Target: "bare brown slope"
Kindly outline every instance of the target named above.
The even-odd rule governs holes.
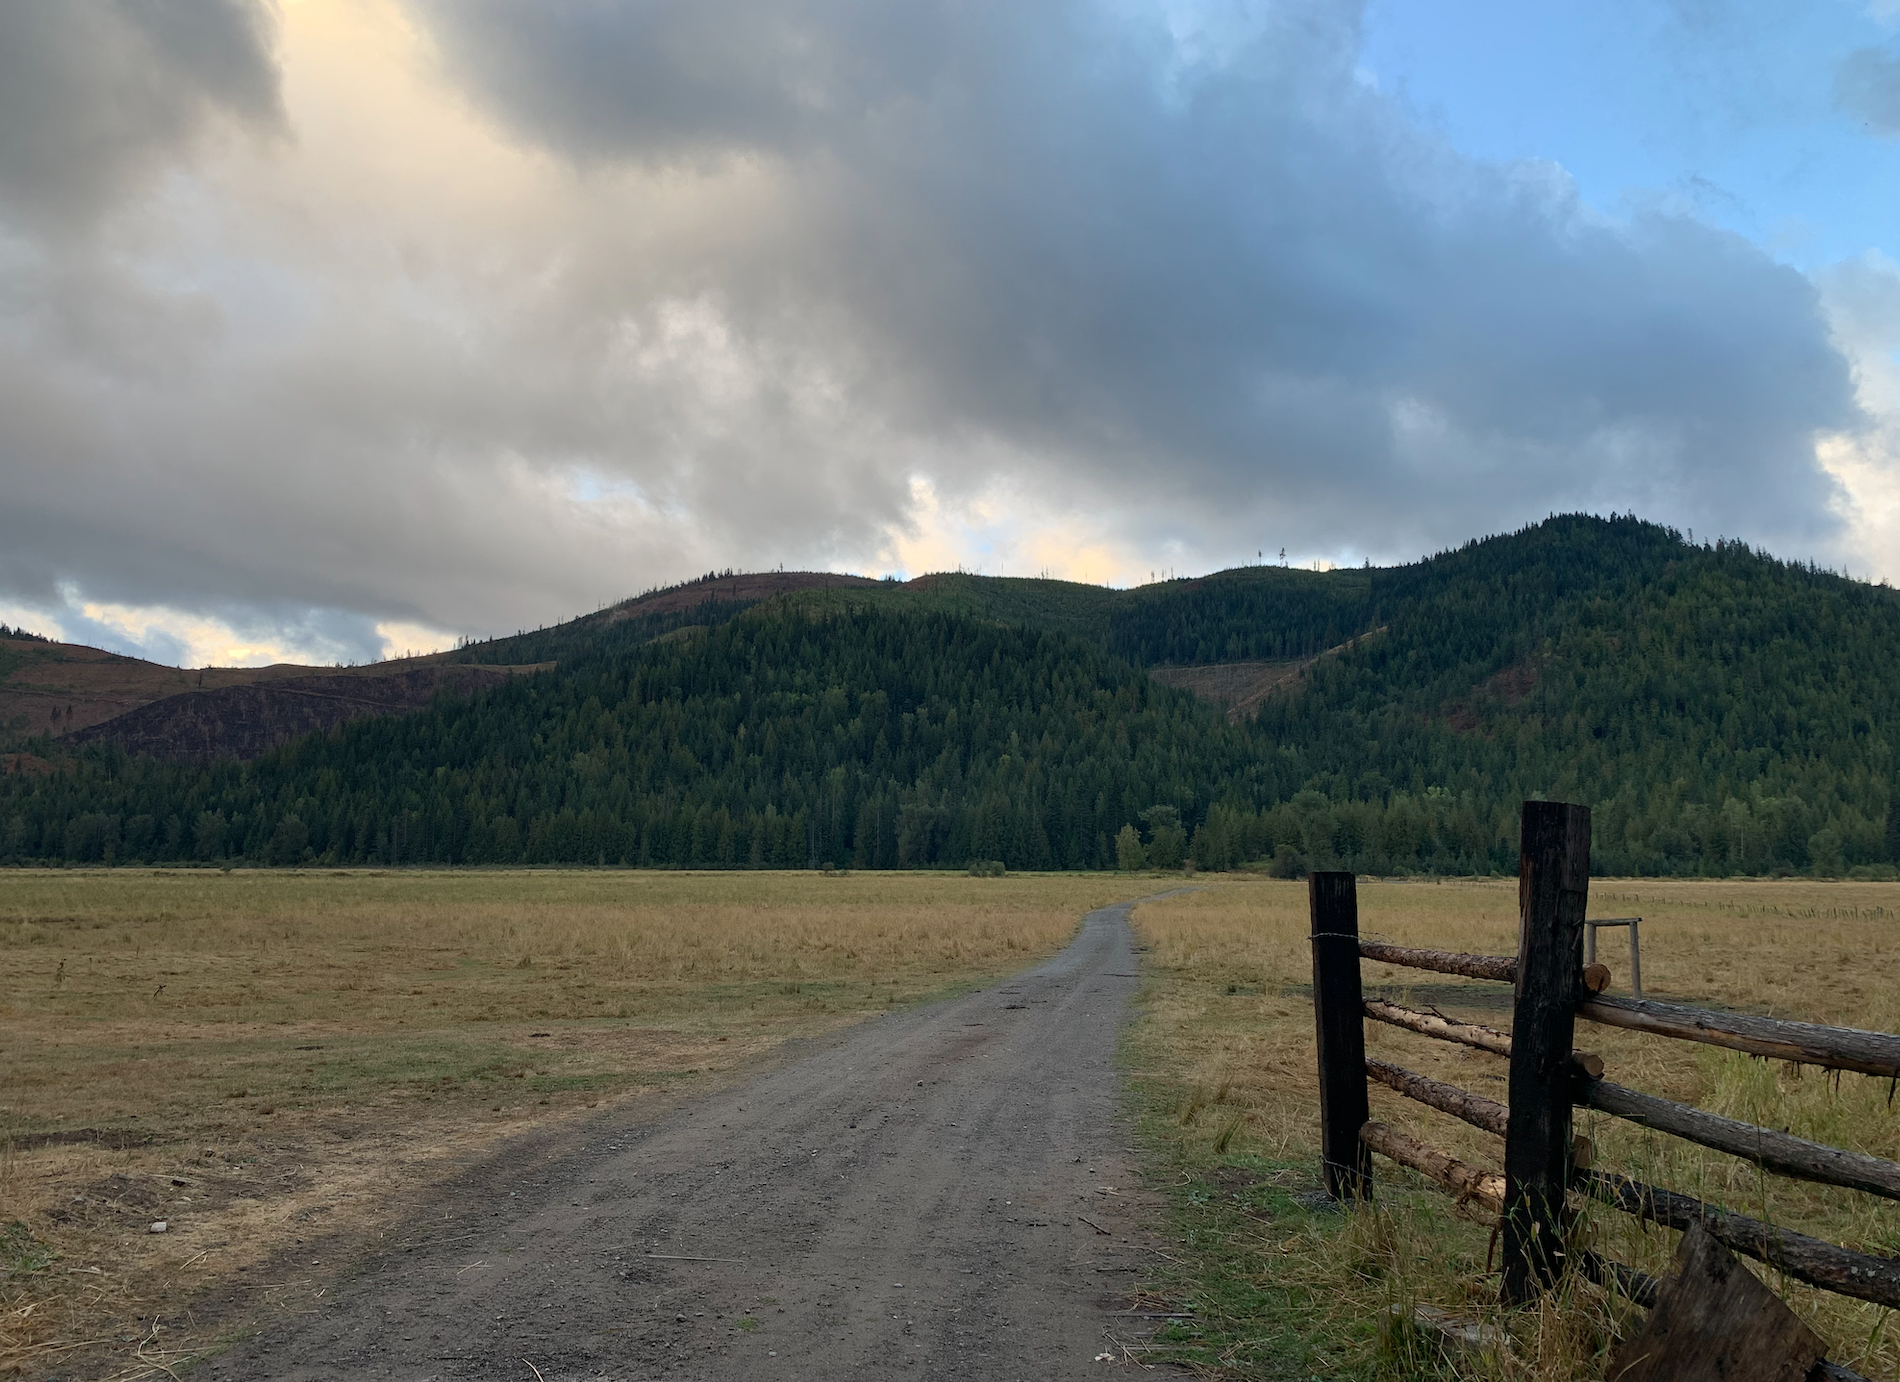
[[[351,668],[333,668],[280,664],[257,668],[174,668],[81,645],[6,639],[0,641],[0,729],[28,733],[67,734],[111,719],[161,699],[186,693],[300,678],[377,678],[439,663],[440,654]]]
[[[1227,709],[1229,721],[1238,722],[1257,710],[1266,697],[1278,690],[1295,688],[1301,681],[1306,670],[1321,659],[1337,655],[1386,630],[1383,625],[1309,658],[1149,668],[1149,675],[1155,680],[1190,692]]]
[[[1450,701],[1445,708],[1446,723],[1453,729],[1463,733],[1484,732],[1486,723],[1485,711],[1509,708],[1522,702],[1536,689],[1540,680],[1540,659],[1533,657],[1509,665],[1477,685],[1468,696]]]
[[[214,753],[248,757],[292,735],[289,725],[323,728],[361,714],[418,708],[436,688],[431,681],[396,682],[372,692],[346,686],[294,688],[283,696],[256,694],[217,698],[213,694],[286,682],[381,680],[446,665],[444,653],[349,668],[279,664],[258,668],[174,668],[81,645],[0,638],[0,732],[70,736],[77,742],[105,738],[164,755]],[[751,573],[712,577],[629,600],[589,618],[608,624],[637,616],[689,610],[706,603],[748,603],[807,589],[874,587],[875,579],[837,573],[796,571]],[[129,713],[186,696],[194,697],[164,711],[121,722]],[[216,731],[212,722],[220,713],[237,717],[226,732]],[[79,733],[110,722],[114,731],[81,737]],[[342,714],[348,702],[359,703],[356,711]]]
[[[463,665],[429,665],[380,676],[333,675],[279,679],[170,696],[68,735],[73,743],[114,742],[132,753],[164,758],[252,758],[301,735],[372,716],[413,712],[427,706],[438,690],[473,691],[507,680],[513,673],[535,669]]]
[[[1152,678],[1165,684],[1193,692],[1196,696],[1227,708],[1231,718],[1238,719],[1245,711],[1257,705],[1270,691],[1295,679],[1313,659],[1289,659],[1171,667],[1150,668]]]

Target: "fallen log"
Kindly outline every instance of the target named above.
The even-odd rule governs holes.
[[[1387,1308],[1393,1318],[1415,1329],[1435,1342],[1442,1349],[1470,1355],[1496,1354],[1508,1340],[1505,1331],[1498,1323],[1469,1319],[1425,1304],[1409,1307],[1394,1302]]]
[[[1636,1305],[1646,1309],[1653,1309],[1659,1299],[1663,1282],[1645,1272],[1607,1258],[1591,1250],[1584,1250],[1578,1257],[1586,1277],[1607,1289],[1615,1289]],[[1866,1377],[1842,1365],[1823,1359],[1807,1374],[1807,1382],[1870,1382]]]
[[[1690,1227],[1677,1247],[1675,1268],[1640,1328],[1621,1339],[1611,1353],[1606,1374],[1624,1382],[1788,1382],[1807,1377],[1825,1357],[1828,1345],[1813,1328],[1699,1223]]]

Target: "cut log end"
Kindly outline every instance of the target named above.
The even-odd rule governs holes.
[[[1583,972],[1583,985],[1592,994],[1604,993],[1608,988],[1612,977],[1610,968],[1603,963],[1592,963],[1585,966]]]

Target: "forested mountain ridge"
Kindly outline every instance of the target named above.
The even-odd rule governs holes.
[[[469,662],[559,661],[556,669],[469,696],[448,695],[409,719],[367,721],[303,739],[250,763],[167,764],[35,742],[59,772],[0,777],[0,860],[235,859],[281,862],[617,863],[662,866],[955,866],[992,857],[1015,867],[1108,867],[1137,857],[1220,868],[1266,857],[1277,866],[1470,872],[1513,867],[1517,801],[1543,794],[1595,805],[1598,871],[1692,873],[1883,870],[1900,860],[1893,738],[1900,719],[1900,605],[1892,592],[1728,544],[1700,545],[1637,519],[1567,516],[1401,567],[1318,572],[1256,567],[1120,592],[1070,583],[944,575],[907,582],[824,583],[754,602],[686,588],[663,610],[588,620],[463,650]],[[1314,658],[1241,723],[1140,673],[1141,665]]]
[[[1106,867],[1113,832],[1158,801],[1191,796],[1210,770],[1245,783],[1254,772],[1243,736],[1214,711],[1069,637],[942,615],[779,607],[576,661],[560,673],[532,677],[410,717],[366,721],[297,742],[252,763],[180,764],[118,758],[43,782],[43,803],[71,794],[63,819],[106,831],[105,812],[76,813],[111,785],[122,845],[162,856],[405,861],[638,863],[689,866],[926,866],[1000,857],[1019,867]]]
[[[1594,805],[1597,856],[1631,872],[1751,872],[1808,867],[1831,873],[1900,860],[1900,813],[1894,813],[1895,733],[1900,727],[1900,605],[1892,591],[1765,557],[1736,542],[1696,548],[1642,525],[1558,519],[1525,533],[1465,550],[1470,564],[1429,562],[1389,610],[1392,633],[1313,667],[1305,693],[1266,704],[1255,728],[1276,742],[1300,741],[1311,780],[1338,793],[1357,774],[1356,796],[1377,796],[1383,782],[1426,783],[1460,797],[1550,796]]]

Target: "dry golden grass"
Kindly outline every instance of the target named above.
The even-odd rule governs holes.
[[[0,895],[0,1269],[0,1375],[153,1375],[203,1341],[178,1322],[192,1295],[305,1240],[332,1244],[393,1229],[433,1182],[498,1138],[614,1099],[713,1077],[782,1042],[1016,969],[1062,946],[1085,910],[1151,890],[1152,884],[1098,877],[1031,876],[984,880],[941,874],[201,872],[10,871]]]
[[[1305,885],[1250,879],[1143,906],[1135,914],[1158,970],[1137,1049],[1148,1068],[1180,1080],[1182,1136],[1253,1153],[1271,1163],[1310,1163],[1316,1154],[1317,1112]],[[1881,1030],[1900,1030],[1900,885],[1800,882],[1597,881],[1592,884],[1590,916],[1642,915],[1644,990],[1653,997]],[[1836,1079],[1707,1047],[1579,1023],[1578,1045],[1602,1053],[1616,1082],[1842,1146],[1900,1160],[1900,1108],[1885,1081],[1849,1074]],[[1352,1310],[1378,1313],[1395,1300],[1479,1309],[1495,1289],[1479,1280],[1489,1244],[1483,1228],[1457,1225],[1413,1177],[1380,1160],[1381,1209],[1342,1233],[1317,1230],[1290,1254],[1261,1258],[1261,1267]],[[1579,1114],[1605,1169],[1619,1170],[1867,1251],[1900,1255],[1900,1206],[1873,1197],[1761,1175],[1748,1164],[1596,1114]],[[1499,954],[1515,950],[1515,881],[1360,882],[1361,931],[1400,943]],[[1560,1379],[1598,1377],[1617,1307],[1587,1288],[1516,1323],[1509,1376]],[[1777,1279],[1773,1281],[1836,1347],[1832,1356],[1878,1378],[1900,1373],[1900,1327],[1874,1308]],[[1508,1029],[1509,988],[1366,963],[1368,993]],[[1504,1101],[1504,1060],[1368,1022],[1368,1052]],[[1476,1163],[1499,1167],[1501,1141],[1373,1085],[1373,1115]],[[1591,1214],[1599,1249],[1658,1275],[1667,1270],[1676,1237],[1604,1210]],[[1386,1340],[1343,1355],[1342,1369],[1396,1376],[1424,1375]],[[1613,991],[1628,991],[1623,932],[1605,932],[1599,956],[1617,972]]]

